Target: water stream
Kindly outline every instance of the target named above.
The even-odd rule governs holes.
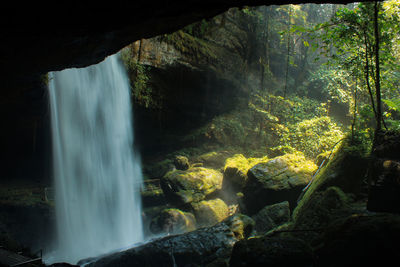
[[[140,162],[133,148],[132,108],[131,107],[129,82],[124,68],[117,55],[112,55],[101,63],[85,68],[64,70],[50,74],[50,93],[54,172],[57,227],[57,244],[53,251],[46,256],[46,263],[59,262],[75,263],[83,258],[92,257],[140,242],[143,238],[141,215],[140,190],[142,180]]]

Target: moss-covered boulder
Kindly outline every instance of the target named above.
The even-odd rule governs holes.
[[[247,173],[250,168],[259,163],[268,161],[268,157],[258,158],[250,158],[248,159],[241,154],[236,154],[231,157],[226,159],[224,169],[224,186],[233,188],[234,190],[241,191],[247,183]]]
[[[314,266],[314,259],[312,250],[305,242],[299,239],[287,237],[270,237],[264,236],[262,237],[257,237],[239,241],[234,246],[231,257],[229,266],[233,267],[246,266],[264,266],[273,267],[292,266],[305,267]]]
[[[320,237],[320,232],[318,229],[325,229],[333,221],[344,216],[348,216],[352,213],[354,208],[350,207],[351,198],[338,187],[332,186],[323,191],[314,192],[314,193],[306,203],[300,202],[299,205],[294,212],[291,228],[294,229],[317,229],[316,231],[311,231],[297,232],[292,234],[312,243]]]
[[[179,170],[174,170],[167,173],[161,180],[161,186],[168,200],[177,205],[182,205],[203,200],[208,195],[217,190],[222,188],[223,175],[218,171],[201,167],[192,167],[185,171]]]
[[[244,193],[244,203],[249,214],[254,214],[267,205],[278,203],[284,201],[289,200],[290,208],[293,209],[302,190],[309,182],[317,167],[312,161],[306,160],[303,154],[299,152],[287,154],[256,165],[248,171],[248,181],[243,193]]]
[[[181,170],[185,170],[189,169],[190,166],[188,158],[184,156],[178,155],[174,157],[174,164],[176,168],[176,169]]]
[[[253,218],[255,222],[255,229],[257,232],[257,234],[261,234],[266,233],[271,230],[275,228],[288,222],[290,218],[290,214],[289,203],[287,201],[267,206],[260,210]]]
[[[165,233],[174,234],[179,234],[195,230],[196,228],[196,221],[194,215],[188,212],[184,212],[178,209],[172,209],[165,209],[156,217],[152,221],[150,225],[150,229],[153,234]]]
[[[229,216],[229,209],[223,200],[218,198],[211,200],[205,200],[195,203],[191,203],[199,227],[206,226],[211,226],[225,219]]]
[[[205,153],[198,156],[194,158],[194,161],[198,163],[202,163],[204,167],[216,169],[220,169],[224,167],[225,160],[232,154],[226,151],[210,151],[212,152]]]

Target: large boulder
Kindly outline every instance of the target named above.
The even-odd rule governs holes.
[[[112,267],[117,266],[121,267],[130,266],[155,266],[159,267],[168,266],[205,266],[214,262],[228,261],[234,244],[241,238],[249,236],[237,234],[235,231],[242,229],[243,233],[250,233],[248,225],[251,220],[246,216],[240,216],[236,215],[212,227],[202,228],[195,231],[180,235],[168,236],[145,244],[141,246],[124,251],[105,256],[92,262],[85,266],[96,267]],[[242,227],[238,227],[240,220]]]
[[[309,246],[303,241],[299,239],[287,237],[273,237],[263,236],[240,241],[235,244],[232,253],[229,266],[233,267],[246,266],[264,266],[273,267],[290,266],[305,267],[314,266],[313,252]]]
[[[303,154],[299,152],[291,154],[287,154],[283,156],[277,157],[268,161],[257,164],[248,171],[248,181],[244,190],[244,201],[248,214],[254,214],[267,205],[278,203],[284,201],[288,201],[292,210],[295,206],[298,198],[303,189],[310,181],[314,172],[317,170],[317,167],[312,161],[306,160]]]
[[[195,214],[197,222],[199,227],[207,226],[211,226],[226,219],[229,215],[229,208],[222,199],[217,198],[212,200],[205,200],[191,204]]]
[[[248,179],[247,174],[248,170],[255,165],[261,162],[268,162],[268,157],[258,158],[247,158],[240,154],[236,154],[231,157],[226,159],[224,169],[224,188],[228,187],[232,188],[236,191],[240,191],[244,188],[246,184]]]
[[[218,171],[201,167],[193,167],[185,171],[179,170],[174,170],[167,173],[161,180],[161,186],[168,200],[177,205],[182,205],[203,200],[208,195],[217,190],[222,188],[223,175]]]
[[[265,233],[277,227],[286,223],[290,220],[290,214],[289,203],[286,201],[283,202],[267,206],[260,210],[253,218],[255,222],[255,229],[258,234]]]
[[[179,234],[195,230],[196,228],[196,220],[193,214],[188,212],[184,212],[178,209],[165,209],[157,216],[153,219],[150,225],[150,229],[153,234],[167,233],[170,234]]]

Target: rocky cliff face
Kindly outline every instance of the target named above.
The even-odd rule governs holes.
[[[149,153],[148,146],[158,147],[155,140],[160,139],[158,148],[167,144],[182,142],[177,140],[173,141],[166,139],[166,134],[180,139],[189,132],[219,114],[229,111],[242,104],[252,91],[260,87],[261,79],[261,71],[259,60],[263,52],[265,40],[257,38],[256,29],[257,23],[255,17],[237,9],[232,9],[208,21],[204,20],[188,26],[182,30],[168,35],[164,35],[149,39],[142,39],[125,48],[125,62],[131,67],[130,74],[136,102],[135,110],[138,126],[138,135],[144,151]],[[145,85],[137,83],[145,79]]]

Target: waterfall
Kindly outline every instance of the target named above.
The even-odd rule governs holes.
[[[133,132],[129,82],[124,68],[117,55],[113,55],[97,65],[79,69],[68,69],[50,74],[50,98],[51,112],[56,215],[57,225],[57,245],[54,251],[47,256],[47,262],[61,262],[76,263],[79,259],[97,256],[142,241],[142,230],[140,192],[142,178],[140,162],[133,148]]]

